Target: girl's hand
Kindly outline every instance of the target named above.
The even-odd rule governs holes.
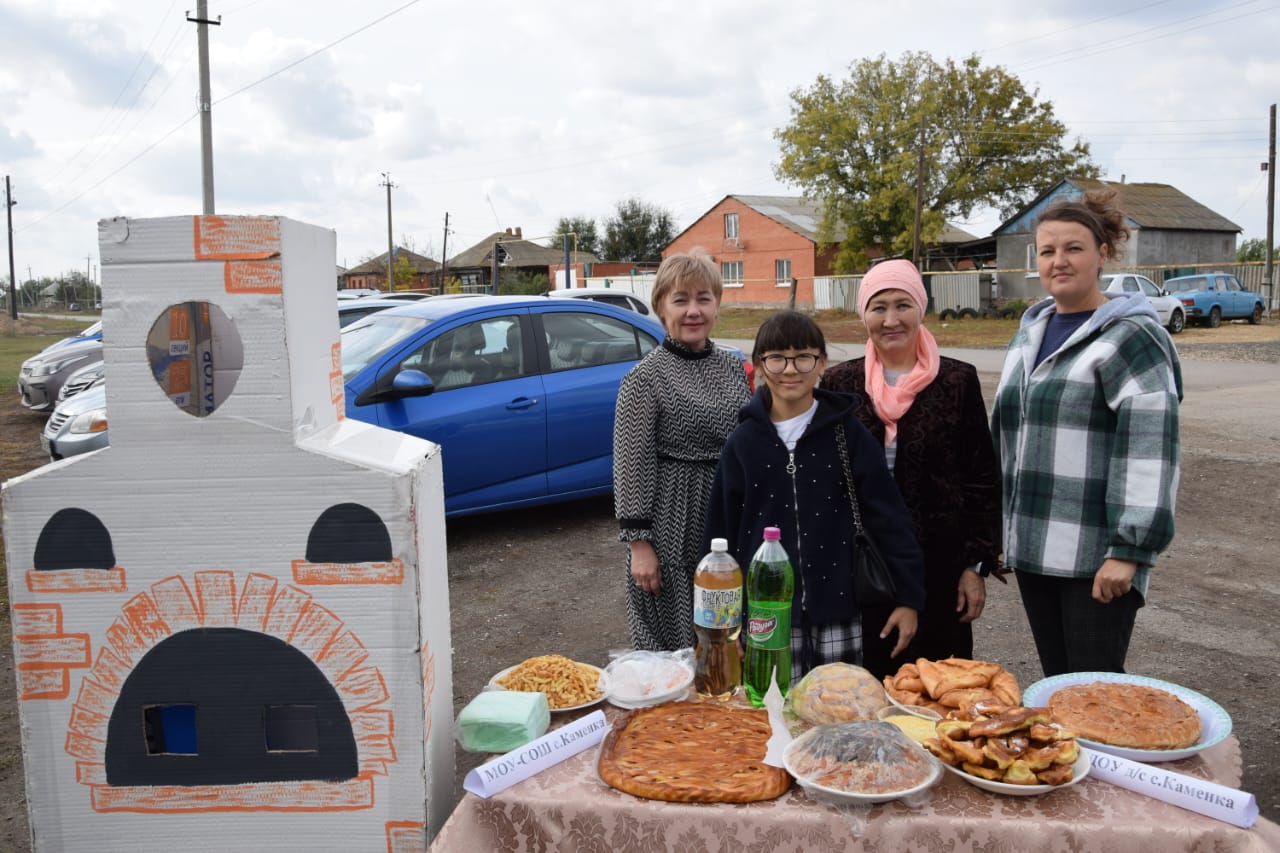
[[[890,656],[895,658],[903,652],[916,633],[918,616],[917,611],[909,607],[901,606],[894,609],[885,624],[880,634],[881,639],[887,638],[891,631],[896,628],[898,632],[898,640]]]
[[[980,617],[985,605],[985,580],[975,572],[965,569],[961,574],[958,586],[956,612],[961,614],[959,621],[963,623],[973,622]]]
[[[629,543],[631,552],[630,571],[633,580],[640,589],[651,594],[657,594],[661,588],[660,579],[659,562],[655,551],[651,543],[646,541],[636,541]]]
[[[1132,587],[1132,581],[1138,565],[1132,561],[1113,559],[1106,559],[1095,575],[1092,591],[1092,599],[1105,604],[1128,593]]]

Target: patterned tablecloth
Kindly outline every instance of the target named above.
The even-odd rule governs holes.
[[[916,810],[896,802],[846,811],[809,799],[797,785],[776,801],[742,805],[668,803],[641,799],[612,789],[599,780],[595,768],[599,748],[592,748],[487,800],[466,793],[432,844],[431,851],[680,851],[684,853],[715,853],[726,850],[808,853],[812,851],[1081,851],[1164,853],[1171,851],[1280,851],[1280,826],[1260,818],[1252,829],[1241,829],[1088,777],[1070,788],[1039,796],[1013,797],[987,793],[948,772],[936,786],[930,803]],[[1239,741],[1232,737],[1197,756],[1161,766],[1235,787],[1242,781]]]

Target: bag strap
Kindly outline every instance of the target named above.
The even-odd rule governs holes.
[[[836,428],[836,436],[837,446],[842,465],[847,494],[851,503],[856,533],[861,536],[864,531],[860,515],[860,509],[853,481],[851,464],[848,449],[846,435],[843,423],[837,423]]]

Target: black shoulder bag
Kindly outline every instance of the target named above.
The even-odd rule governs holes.
[[[897,605],[897,585],[893,574],[863,526],[853,477],[844,424],[839,423],[836,430],[836,437],[847,492],[852,508],[855,529],[854,538],[855,551],[853,563],[854,589],[858,604],[862,606],[877,605]]]

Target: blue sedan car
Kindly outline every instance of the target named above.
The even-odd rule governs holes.
[[[432,440],[442,446],[446,514],[453,516],[607,494],[612,490],[612,429],[618,385],[625,372],[663,339],[664,331],[658,320],[602,303],[534,297],[483,296],[466,299],[429,299],[377,312],[341,330],[341,343],[347,417]]]

